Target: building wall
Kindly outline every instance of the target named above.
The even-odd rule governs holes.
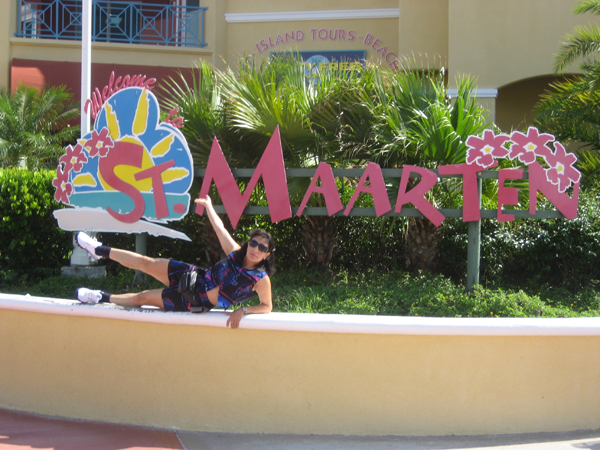
[[[577,25],[586,25],[590,22],[600,22],[600,18],[591,14],[575,15],[572,11],[578,0],[449,0],[449,31],[448,35],[450,84],[452,85],[457,74],[469,74],[477,78],[479,89],[498,89],[498,102],[486,98],[486,106],[503,131],[508,132],[512,129],[523,129],[531,124],[532,110],[539,97],[548,87],[547,81],[553,80],[554,55],[558,52],[565,35],[572,32]],[[567,72],[578,73],[578,64],[573,64]]]
[[[5,88],[9,88],[10,84],[11,50],[10,40],[13,37],[16,30],[17,14],[17,2],[9,0],[0,0],[0,9],[3,13],[0,16],[0,87]]]
[[[361,10],[375,13],[381,10],[398,8],[398,0],[381,0],[370,2],[365,10],[365,3],[355,0],[344,2],[320,2],[314,1],[298,2],[288,0],[279,2],[262,1],[258,2],[229,1],[226,18],[228,52],[225,56],[229,65],[236,67],[239,58],[244,56],[255,57],[257,62],[270,57],[271,52],[278,51],[347,50],[364,50],[368,60],[388,59],[388,63],[398,59],[398,17],[397,13],[390,18],[363,18],[359,19],[334,17],[330,16],[331,11],[348,11]],[[310,19],[303,18],[298,21],[296,12],[310,13]],[[279,13],[278,20],[273,22],[266,13]]]
[[[451,72],[472,74],[478,78],[478,88],[499,88],[523,79],[553,74],[553,55],[558,52],[560,44],[567,33],[571,33],[576,25],[585,24],[594,19],[593,15],[574,15],[571,10],[578,2],[574,0],[504,0],[500,2],[495,0],[449,0],[449,65]]]
[[[520,80],[502,87],[498,91],[495,107],[497,112],[495,119],[495,123],[504,131],[509,132],[515,129],[525,129],[532,124],[533,118],[533,108],[540,98],[540,94],[547,90],[550,83],[556,81],[559,77],[549,75]]]
[[[277,1],[269,0],[227,0],[227,13],[272,12],[301,11],[338,10],[346,10],[372,8],[398,8],[398,0],[373,0],[369,2],[362,0],[329,0],[325,1],[317,0],[304,0],[300,2],[296,0],[281,0]]]
[[[448,45],[449,29],[449,22],[448,18],[449,10],[449,0],[432,0],[417,2],[410,0],[399,0],[399,7],[400,11],[399,18],[399,54],[408,57],[416,56],[416,63],[421,63],[419,68],[436,68],[447,67],[449,51]]]
[[[413,66],[419,68],[447,68],[451,89],[458,74],[468,74],[478,79],[478,88],[497,90],[506,101],[497,101],[493,96],[481,100],[490,110],[492,119],[499,118],[503,129],[527,126],[533,105],[547,85],[542,81],[553,75],[553,58],[566,33],[572,32],[576,25],[600,20],[591,14],[578,16],[571,13],[578,0],[431,0],[419,2],[412,0],[376,0],[366,4],[361,0],[308,0],[301,2],[294,0],[202,0],[201,5],[209,7],[206,18],[206,48],[196,49],[138,45],[93,44],[92,58],[94,63],[146,67],[162,67],[189,69],[198,58],[208,60],[218,67],[237,66],[240,56],[253,56],[257,61],[270,57],[271,51],[318,50],[365,50],[368,59],[393,68],[399,64],[396,60],[408,58]],[[10,80],[11,61],[15,59],[35,61],[76,62],[80,60],[79,46],[74,42],[14,38],[17,13],[17,1],[0,0],[0,8],[9,13],[0,15],[0,75],[0,85],[16,87],[20,79]],[[331,18],[330,11],[398,11],[392,17],[376,18]],[[298,20],[297,12],[311,13],[308,20]],[[515,89],[528,92],[524,97],[514,96]],[[279,13],[279,20],[270,21],[268,15]],[[575,64],[569,71],[578,71]]]

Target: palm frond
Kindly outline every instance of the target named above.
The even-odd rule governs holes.
[[[556,55],[554,69],[556,73],[560,73],[568,67],[572,63],[578,59],[583,58],[596,53],[600,52],[600,26],[596,24],[591,24],[588,26],[579,26],[575,27],[574,34],[569,34],[564,38],[568,41],[562,44],[560,52]]]
[[[572,11],[577,14],[581,14],[591,12],[596,15],[600,15],[600,1],[596,0],[582,0]]]
[[[40,92],[35,88],[21,85],[12,93],[7,90],[0,91],[0,139],[2,143],[0,150],[0,166],[8,167],[16,165],[25,160],[29,168],[36,169],[41,167],[55,169],[64,146],[74,142],[79,133],[79,127],[68,125],[80,115],[77,107],[71,100],[72,96],[66,90],[64,86],[45,88]]]

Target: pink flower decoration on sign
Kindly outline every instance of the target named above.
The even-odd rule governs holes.
[[[75,172],[80,172],[83,166],[83,164],[88,162],[88,159],[86,155],[83,151],[83,147],[79,143],[73,148],[70,144],[66,149],[66,153],[58,160],[65,165],[65,172],[69,172],[72,168]]]
[[[110,149],[114,147],[114,142],[110,136],[108,136],[109,130],[105,127],[99,133],[94,129],[92,132],[92,137],[84,143],[84,147],[89,153],[90,157],[94,157],[98,155],[101,157],[105,157],[108,153]]]
[[[510,138],[513,143],[510,148],[510,159],[513,160],[518,157],[521,162],[528,165],[536,161],[538,156],[543,158],[546,160],[548,156],[552,154],[552,149],[547,146],[547,142],[554,141],[554,135],[544,133],[540,134],[536,128],[530,127],[528,130],[527,135],[519,131],[515,131]]]
[[[68,205],[70,202],[69,198],[73,192],[73,188],[72,184],[68,180],[68,170],[63,171],[60,165],[57,168],[57,176],[53,179],[52,184],[56,189],[54,197],[57,202],[61,202]]]
[[[546,162],[549,164],[550,168],[546,170],[546,174],[548,181],[555,185],[558,185],[559,192],[565,192],[570,186],[572,182],[575,183],[579,182],[582,174],[572,166],[577,161],[577,157],[572,153],[566,152],[564,146],[557,141],[554,145],[556,149],[556,153],[552,153],[546,158]]]
[[[491,167],[494,163],[494,159],[503,158],[509,153],[509,150],[502,145],[510,139],[508,135],[494,135],[493,130],[485,130],[482,138],[475,136],[470,136],[465,143],[470,147],[467,151],[466,161],[469,165],[474,163],[484,168]]]

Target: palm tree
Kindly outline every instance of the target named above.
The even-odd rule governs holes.
[[[374,67],[368,68],[370,83],[365,90],[362,105],[373,122],[370,138],[371,146],[350,146],[351,158],[362,162],[373,161],[384,167],[399,167],[405,165],[417,165],[423,167],[434,167],[445,164],[457,164],[465,161],[467,148],[466,141],[470,135],[479,134],[489,125],[486,111],[476,103],[474,80],[464,76],[457,80],[458,92],[454,99],[448,98],[444,70],[420,72],[412,69],[409,61],[401,70],[395,73],[380,70]],[[440,230],[423,217],[408,219],[406,227],[406,245],[407,263],[414,269],[430,270],[435,262],[437,244],[441,236]],[[437,184],[431,194],[430,201],[444,207],[456,206],[461,194],[461,185],[457,182],[450,181]],[[399,186],[397,181],[390,183],[390,196],[396,195]]]
[[[277,58],[255,65],[243,65],[236,74],[231,68],[219,73],[205,64],[199,72],[196,87],[169,87],[172,107],[179,106],[181,115],[186,119],[186,132],[193,141],[192,148],[205,148],[195,160],[197,164],[206,159],[209,139],[215,134],[225,143],[228,159],[238,167],[255,167],[274,129],[279,125],[287,167],[315,168],[322,161],[337,167],[362,166],[369,161],[379,162],[383,167],[396,167],[405,164],[429,165],[465,162],[467,136],[481,132],[486,125],[484,112],[472,98],[475,83],[467,77],[459,80],[458,97],[451,102],[447,97],[443,73],[415,72],[408,67],[396,74],[372,64],[348,73],[329,72],[321,73],[317,82],[307,82],[305,67],[293,58]],[[303,247],[310,266],[320,270],[328,267],[338,245],[334,217],[305,217],[302,226]],[[430,227],[426,219],[414,219],[407,234],[410,243],[422,242],[410,254],[427,253],[424,241],[434,238],[428,249],[435,248],[438,232]],[[291,178],[288,183],[292,197],[306,191],[309,179]],[[444,191],[444,202],[448,203],[461,190],[456,185]],[[311,206],[321,206],[322,199],[313,197]],[[413,266],[422,266],[414,255]],[[414,236],[418,228],[421,236]]]
[[[572,63],[581,58],[585,58],[591,55],[597,54],[600,50],[600,26],[594,22],[587,26],[576,26],[574,34],[569,34],[566,36],[567,42],[562,44],[561,51],[556,55],[555,64],[555,73],[562,73]],[[600,0],[583,0],[572,10],[576,14],[582,14],[590,12],[596,15],[600,15]],[[594,88],[597,88],[597,83],[600,79],[600,66],[596,57],[596,60],[584,61],[581,65],[581,69],[585,72],[593,72],[596,76],[596,82]]]
[[[223,89],[221,85],[219,72],[208,62],[200,60],[191,72],[191,83],[181,72],[177,78],[170,78],[160,86],[161,100],[167,111],[177,109],[179,115],[185,119],[185,125],[181,130],[186,138],[194,163],[194,167],[205,168],[207,164],[214,137],[218,139],[222,148],[229,158],[236,159],[237,152],[230,150],[236,147],[234,141],[231,136]],[[201,222],[203,230],[200,236],[205,247],[208,261],[212,264],[222,259],[222,250],[213,228],[207,219]],[[223,222],[232,231],[228,221]]]
[[[276,59],[264,62],[258,67],[247,65],[241,66],[237,74],[231,69],[219,71],[203,61],[195,71],[192,86],[182,76],[180,80],[172,80],[164,86],[165,104],[168,108],[177,108],[187,123],[183,129],[193,154],[196,167],[206,167],[213,137],[217,137],[226,156],[232,166],[240,168],[256,167],[275,128],[279,125],[287,166],[306,167],[314,163],[314,149],[318,148],[317,139],[306,116],[311,110],[310,101],[306,97],[304,73],[299,71],[300,65],[287,61]],[[215,253],[220,254],[217,247],[211,252],[211,240],[210,227],[206,227],[206,245],[212,261]],[[292,185],[297,187],[297,180],[290,180]],[[247,180],[239,180],[242,184]]]
[[[222,89],[219,80],[219,74],[210,64],[204,61],[199,61],[191,72],[191,84],[184,75],[180,73],[178,78],[169,78],[159,87],[163,104],[167,110],[177,109],[179,114],[185,119],[185,125],[181,130],[187,140],[196,167],[205,167],[209,156],[213,140],[215,136],[222,142],[226,139],[227,120]]]
[[[304,66],[294,58],[276,58],[256,66],[245,65],[237,76],[229,69],[223,79],[229,93],[231,120],[238,132],[241,140],[246,142],[249,149],[256,149],[262,152],[275,127],[279,125],[287,167],[313,168],[323,161],[333,165],[343,164],[339,143],[340,117],[344,111],[344,105],[349,103],[354,91],[351,79],[334,72],[321,73],[317,82],[308,82]],[[303,217],[302,230],[303,248],[310,268],[317,270],[328,269],[338,245],[334,218],[325,216]],[[290,192],[293,198],[306,190],[310,180],[303,178],[290,178],[289,183]],[[311,206],[322,206],[322,199],[312,197]],[[260,156],[250,152],[253,158]]]
[[[582,58],[583,62],[579,66],[583,75],[570,76],[551,84],[551,90],[546,92],[534,110],[536,126],[545,131],[552,133],[562,142],[576,142],[583,143],[582,149],[578,151],[579,155],[578,167],[582,171],[584,183],[597,179],[600,172],[600,159],[597,154],[600,149],[600,61],[598,57],[600,50],[600,26],[594,22],[586,26],[575,27],[574,33],[566,36],[566,42],[562,44],[560,52],[556,55],[554,67],[557,74],[561,74],[574,62]],[[600,0],[583,0],[574,9],[574,13],[581,14],[589,12],[600,16]]]
[[[74,141],[79,134],[79,126],[70,126],[70,123],[78,117],[79,111],[77,107],[71,103],[71,95],[66,90],[64,86],[44,88],[40,93],[36,88],[22,85],[13,93],[6,89],[0,89],[0,167],[6,168],[16,166],[23,163],[30,169],[46,168],[55,169],[66,145]]]

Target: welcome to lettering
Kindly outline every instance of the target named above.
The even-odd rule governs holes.
[[[153,78],[146,79],[146,75],[125,75],[124,77],[118,76],[115,81],[115,75],[112,71],[108,83],[101,91],[96,87],[89,100],[87,100],[84,106],[84,112],[87,113],[91,108],[91,117],[95,120],[104,103],[114,94],[123,89],[130,87],[139,87],[152,90],[157,80]]]

